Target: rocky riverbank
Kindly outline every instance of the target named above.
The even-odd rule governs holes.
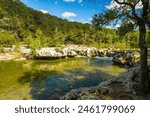
[[[69,57],[73,57],[86,56],[91,58],[94,57],[98,56],[99,57],[113,57],[113,60],[114,64],[122,65],[126,66],[134,66],[134,64],[138,62],[140,57],[139,51],[131,50],[123,50],[112,48],[101,48],[89,47],[81,45],[70,45],[62,47],[50,47],[38,49],[33,53],[32,48],[31,50],[28,46],[24,45],[25,46],[21,46],[17,47],[15,46],[4,48],[0,54],[0,60],[19,60],[36,59],[46,59],[50,60],[53,59],[57,59]]]
[[[138,66],[129,69],[128,72],[124,73],[117,78],[108,80],[108,81],[100,83],[98,86],[91,87],[85,88],[75,89],[71,91],[59,99],[64,100],[106,100],[111,99],[132,100],[149,99],[150,99],[150,94],[144,95],[139,93],[140,91],[140,87],[138,80],[139,74],[138,76],[139,70],[139,65],[136,65]]]
[[[17,46],[12,46],[10,47],[3,47],[5,48],[1,49],[0,56],[0,60],[23,60],[32,59],[32,51],[29,47],[28,49],[28,46],[23,46],[15,47]]]
[[[67,45],[69,46],[61,47],[52,47],[42,48],[38,50],[37,49],[33,55],[33,53],[32,49],[31,49],[27,46],[21,46],[17,47],[15,46],[4,48],[3,49],[0,54],[0,60],[17,60],[38,59],[49,59],[47,60],[54,59],[58,59],[70,57],[76,57],[85,56],[90,58],[95,57],[110,57],[114,58],[112,60],[115,64],[125,66],[132,66],[132,68],[129,68],[127,72],[121,75],[117,78],[113,78],[109,80],[98,85],[98,86],[75,89],[71,91],[62,97],[61,98],[61,99],[66,100],[78,100],[83,99],[81,100],[90,99],[141,99],[150,99],[150,95],[142,96],[144,95],[139,94],[139,89],[140,91],[138,80],[139,67],[138,63],[140,58],[140,54],[138,50],[123,50],[112,48],[99,48],[83,46],[75,45]]]

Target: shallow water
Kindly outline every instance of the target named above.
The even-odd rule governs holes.
[[[69,59],[45,61],[35,61],[37,60],[31,61],[0,61],[0,99],[4,99],[8,100],[9,99],[16,100],[28,99],[26,100],[32,99],[39,100],[58,99],[69,91],[76,88],[92,86],[98,85],[100,82],[104,81],[113,77],[117,77],[120,73],[127,71],[125,69],[117,66],[111,65],[113,64],[111,60],[107,58],[104,59],[100,58],[88,59],[90,58],[72,58],[74,59]]]

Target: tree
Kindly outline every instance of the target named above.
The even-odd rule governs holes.
[[[150,88],[150,80],[148,74],[148,69],[147,54],[148,48],[147,50],[146,34],[147,26],[149,26],[150,24],[150,0],[112,0],[112,3],[116,4],[116,7],[112,8],[108,10],[103,13],[96,16],[95,15],[93,19],[94,21],[92,22],[96,22],[99,26],[104,25],[103,23],[108,24],[112,21],[117,20],[115,19],[124,20],[129,20],[133,22],[138,26],[139,32],[139,39],[140,57],[140,77],[139,79],[141,88],[143,91],[144,92],[148,92]],[[101,25],[102,20],[104,20],[104,21]],[[110,16],[108,15],[111,13],[112,13]],[[115,12],[112,12],[113,11]]]

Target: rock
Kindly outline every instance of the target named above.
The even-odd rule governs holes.
[[[59,52],[56,52],[55,48],[53,47],[50,48],[43,48],[39,50],[36,51],[36,55],[35,58],[44,59],[50,59],[63,58],[66,56]]]
[[[74,51],[71,51],[67,53],[67,56],[70,57],[74,57],[78,54]]]
[[[72,46],[74,47],[67,47],[63,48],[61,52],[62,52],[64,56],[73,57],[74,57],[78,54],[75,52],[75,48],[77,47]]]
[[[76,49],[75,47],[75,51],[78,55],[85,56],[86,56],[87,48],[85,47],[77,47]]]
[[[126,65],[131,67],[135,65],[135,64],[139,62],[140,58],[140,53],[138,51],[134,51],[134,52],[130,50],[125,50],[116,52],[115,53],[113,57],[113,61],[115,64]]]
[[[137,67],[130,68],[127,72],[122,74],[117,78],[113,78],[104,82],[101,83],[97,86],[83,88],[75,89],[69,92],[65,95],[60,98],[60,99],[65,100],[78,100],[97,99],[131,99],[137,99],[140,97],[136,96],[138,91],[139,91],[140,86],[138,80],[139,76],[138,75],[140,68],[139,66],[135,66]]]
[[[14,60],[20,60],[18,61],[23,60],[28,60],[26,58],[22,57],[23,58],[18,58]]]
[[[91,57],[89,58],[94,57],[96,56],[96,53],[94,49],[92,48],[88,48],[87,51],[86,55],[88,56],[86,57]]]
[[[15,56],[7,53],[7,54],[0,55],[0,60],[14,60],[15,58]]]
[[[114,57],[112,61],[115,63],[113,64],[125,65],[126,63],[126,62],[125,58],[121,57],[116,57],[118,56]]]
[[[16,49],[13,47],[5,47],[4,49],[3,47],[3,52],[6,53],[10,53],[14,51]]]
[[[69,49],[70,48],[63,48],[61,52],[64,56],[67,56]]]
[[[102,49],[98,49],[98,56],[103,57],[112,57],[115,53],[112,48],[104,48],[106,49],[100,48]]]
[[[138,52],[130,52],[132,53],[128,54],[127,58],[126,56],[127,62],[128,67],[129,66],[133,66],[140,61],[140,53]]]
[[[32,50],[27,46],[20,46],[19,49],[20,47],[19,51],[23,54],[24,57],[29,58],[32,56]]]
[[[102,49],[99,49],[98,52],[98,56],[103,57],[107,56],[106,55],[106,51]]]
[[[134,52],[131,54],[132,60],[132,62],[135,63],[139,61],[140,59],[140,53],[136,52]]]
[[[116,54],[111,50],[108,50],[106,54],[107,57],[112,57]]]

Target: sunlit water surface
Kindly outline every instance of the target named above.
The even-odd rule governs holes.
[[[106,58],[105,59],[97,58],[90,59],[88,58],[74,58],[74,59],[52,60],[43,61],[45,60],[39,61],[35,61],[37,60],[31,61],[0,61],[0,99],[6,99],[6,100],[10,99],[14,100],[18,99],[21,100],[30,99],[39,100],[58,99],[63,95],[73,89],[83,87],[95,86],[104,81],[113,77],[117,77],[120,73],[127,71],[125,69],[117,66],[114,66],[111,60]]]

